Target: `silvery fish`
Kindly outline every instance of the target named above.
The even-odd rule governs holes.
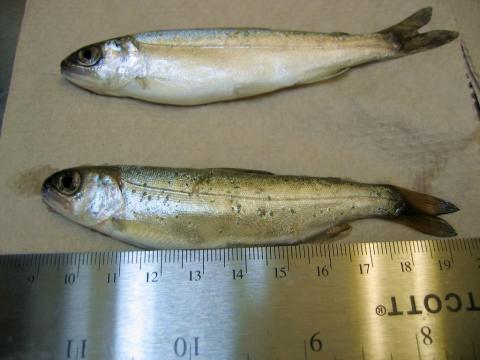
[[[286,31],[254,28],[173,30],[147,32],[115,38],[87,46],[73,53],[61,62],[61,73],[74,84],[99,94],[135,98],[157,103],[180,105],[195,105],[241,98],[274,91],[282,88],[317,82],[340,75],[356,65],[399,57],[438,47],[451,41],[458,36],[458,32],[441,30],[422,33],[416,31],[429,22],[433,10],[429,7],[421,10],[397,25],[375,33],[364,35],[352,35],[345,33],[322,33],[298,31]]]
[[[247,245],[291,244],[322,236],[332,237],[348,230],[350,221],[367,218],[381,218],[396,221],[428,234],[439,236],[453,236],[457,233],[447,222],[436,216],[459,210],[454,205],[441,199],[394,186],[365,184],[333,178],[322,178],[298,176],[283,176],[261,171],[221,168],[199,169],[166,168],[131,166],[90,166],[67,169],[56,173],[45,180],[42,188],[43,200],[55,211],[78,223],[112,237],[140,247],[153,248],[206,248]]]

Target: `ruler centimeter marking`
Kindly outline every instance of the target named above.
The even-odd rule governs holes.
[[[247,267],[248,261],[263,261],[267,267],[270,261],[285,259],[302,259],[309,263],[316,258],[328,258],[330,265],[337,257],[348,257],[351,263],[354,257],[368,256],[372,267],[374,267],[374,257],[389,255],[391,262],[395,256],[408,254],[414,265],[414,255],[428,253],[431,259],[435,254],[447,253],[452,263],[454,263],[454,252],[467,251],[469,255],[473,256],[472,250],[477,252],[480,248],[480,239],[470,239],[426,241],[427,250],[419,241],[388,242],[384,243],[340,244],[310,244],[283,246],[219,249],[181,250],[161,250],[114,252],[32,254],[0,255],[0,266],[12,266],[16,268],[30,266],[69,266],[76,265],[77,267],[95,265],[99,267],[114,264],[135,264],[142,268],[142,264],[162,263],[179,264],[182,268],[190,263],[223,261],[224,266],[229,263],[243,261]],[[440,245],[440,241],[446,243]],[[461,242],[463,246],[456,244]]]

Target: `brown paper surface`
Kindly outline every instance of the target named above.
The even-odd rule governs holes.
[[[246,0],[242,1],[195,0],[123,0],[66,2],[57,0],[37,0],[28,2],[20,36],[0,147],[0,253],[125,249],[129,246],[75,224],[47,210],[39,195],[40,182],[51,170],[85,164],[129,164],[188,167],[234,167],[269,170],[276,173],[344,177],[366,182],[391,183],[448,199],[462,210],[444,217],[455,227],[461,237],[479,236],[478,206],[480,199],[480,126],[473,109],[465,79],[465,68],[458,40],[441,48],[390,61],[362,66],[337,79],[245,100],[186,108],[150,104],[134,100],[97,96],[72,85],[60,77],[59,63],[64,56],[84,45],[115,36],[155,29],[213,27],[258,27],[363,33],[380,30],[400,21],[422,7],[430,5],[434,8],[433,19],[426,29],[458,29],[449,2],[439,0],[388,2],[379,0],[331,1]],[[385,221],[368,219],[355,222],[351,234],[340,240],[349,242],[432,238],[401,225]]]

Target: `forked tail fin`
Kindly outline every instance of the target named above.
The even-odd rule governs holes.
[[[392,185],[391,188],[398,192],[404,201],[405,205],[401,212],[395,220],[395,221],[413,228],[424,233],[440,237],[450,237],[458,235],[453,227],[444,220],[438,217],[437,215],[445,214],[455,212],[459,210],[456,206],[442,199],[425,194],[416,192]]]
[[[459,34],[455,31],[441,30],[435,30],[419,34],[418,30],[430,21],[432,14],[432,7],[427,7],[418,11],[398,24],[378,32],[384,36],[385,40],[393,44],[397,51],[399,56],[402,56],[438,47],[448,43],[457,38]]]

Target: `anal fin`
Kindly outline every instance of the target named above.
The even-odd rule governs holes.
[[[325,235],[329,238],[335,237],[341,234],[346,235],[347,235],[351,232],[352,228],[350,224],[348,223],[342,223],[344,224],[339,224],[331,227],[329,228],[325,231]]]
[[[296,84],[300,85],[304,85],[313,83],[326,80],[343,75],[351,69],[350,67],[346,67],[348,68],[343,68],[339,70],[329,73],[325,74],[324,71],[317,75],[313,75],[319,71],[315,69],[310,71],[306,73],[304,77],[305,79],[307,79]]]

